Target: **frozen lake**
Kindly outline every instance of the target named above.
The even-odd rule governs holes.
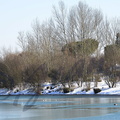
[[[53,95],[43,95],[39,96],[0,96],[0,120],[97,120],[119,120],[120,118],[120,96],[97,96],[93,95],[89,96],[85,95],[71,95],[66,96],[64,95],[60,96],[56,95],[52,96]],[[116,104],[118,105],[113,105]]]

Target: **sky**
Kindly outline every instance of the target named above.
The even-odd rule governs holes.
[[[47,20],[48,19],[52,16],[52,13],[53,5],[57,7],[60,0],[0,0],[0,51],[4,48],[9,48],[13,50],[19,49],[18,41],[17,36],[18,38],[18,32],[22,31],[26,32],[31,30],[31,26],[33,22],[37,17],[42,24],[42,22]],[[85,2],[89,6],[93,8],[97,8],[101,10],[102,11],[104,15],[111,19],[115,17],[118,18],[120,17],[120,0],[63,0],[63,1],[68,9],[73,6],[78,4],[79,2],[80,1]]]

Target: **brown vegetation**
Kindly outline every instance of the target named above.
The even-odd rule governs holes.
[[[115,83],[119,80],[118,78],[119,76],[114,71],[110,71],[110,69],[120,58],[118,54],[119,48],[118,44],[114,50],[115,51],[107,46],[105,50],[106,51],[105,56],[101,54],[101,50],[104,49],[104,46],[109,45],[115,43],[115,37],[117,32],[118,32],[116,28],[118,23],[111,25],[111,23],[103,18],[102,12],[96,9],[93,9],[87,5],[81,2],[79,2],[77,6],[72,8],[68,11],[65,7],[64,2],[59,2],[59,8],[53,7],[53,13],[54,17],[47,22],[40,24],[37,19],[32,27],[32,31],[25,33],[20,31],[18,37],[19,45],[23,51],[16,53],[9,52],[4,52],[0,60],[0,87],[7,87],[11,88],[20,83],[25,83],[25,84],[29,83],[33,85],[38,86],[42,83],[50,80],[54,83],[71,83],[72,81],[76,81],[81,84],[78,86],[82,86],[82,82],[86,82],[86,87],[89,88],[89,83],[94,81],[97,88],[97,83],[99,80],[99,75],[102,74],[110,77],[106,81],[109,87],[114,87],[113,83]],[[65,51],[70,54],[64,54]],[[114,74],[116,76],[113,78]]]

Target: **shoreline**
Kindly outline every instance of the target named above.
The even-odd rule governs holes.
[[[32,95],[34,94],[21,94],[17,95],[0,95],[0,97],[5,96],[67,96],[65,97],[70,96],[86,97],[104,97],[115,96],[120,97],[120,94],[39,94],[41,95],[36,94]]]

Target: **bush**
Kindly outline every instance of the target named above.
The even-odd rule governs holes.
[[[76,42],[72,42],[67,44],[62,48],[62,52],[66,54],[66,52],[69,56],[70,55],[76,56],[76,54],[83,55],[87,55],[87,56],[91,54],[97,49],[99,44],[98,41],[97,41],[94,39],[87,39],[80,41]]]
[[[108,45],[104,48],[105,54],[105,59],[107,63],[115,64],[113,63],[115,62],[120,63],[120,46],[118,45]]]
[[[63,88],[63,93],[69,93],[71,91],[70,88]]]
[[[83,89],[82,88],[82,93],[83,91],[88,92],[90,89],[90,87],[88,87]]]
[[[50,77],[51,78],[53,83],[57,80],[58,80],[59,76],[58,70],[57,69],[53,69],[48,73],[48,77]]]

